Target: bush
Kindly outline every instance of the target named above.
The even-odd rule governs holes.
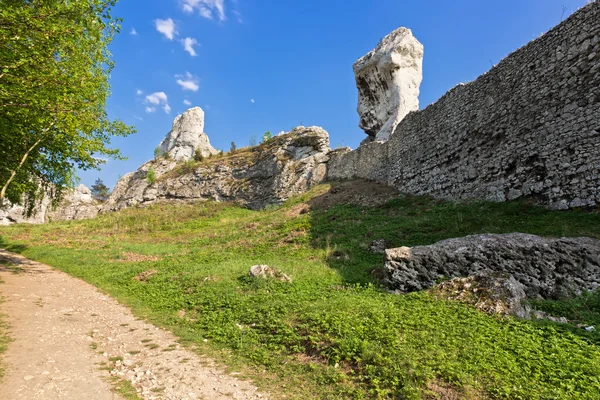
[[[236,152],[237,148],[235,142],[232,141],[231,144],[229,152],[232,154],[234,154]]]
[[[271,132],[270,131],[266,131],[263,135],[262,137],[262,141],[263,143],[272,138],[273,136]]]
[[[154,169],[153,170],[152,168],[147,171],[147,179],[150,184],[154,184],[156,181],[156,175]]]
[[[194,160],[200,162],[204,160],[204,157],[202,153],[201,149],[196,149],[194,156]]]

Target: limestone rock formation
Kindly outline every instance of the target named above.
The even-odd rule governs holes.
[[[0,225],[10,225],[16,223],[25,223],[40,224],[48,221],[69,220],[92,218],[96,217],[100,208],[100,203],[93,199],[91,195],[91,190],[81,183],[79,186],[67,192],[59,205],[53,208],[50,200],[47,196],[43,198],[41,202],[37,204],[31,216],[27,217],[24,212],[25,210],[23,206],[10,204],[3,208],[0,208]]]
[[[102,205],[92,197],[91,190],[82,183],[73,190],[66,194],[61,203],[54,209],[51,208],[47,210],[45,219],[46,221],[69,220],[76,220],[92,218],[96,217]]]
[[[510,315],[522,318],[531,318],[531,307],[523,300],[526,300],[525,286],[516,280],[512,275],[504,273],[480,273],[475,275],[464,278],[455,278],[434,286],[431,290],[434,294],[443,299],[460,301],[473,306],[477,309],[489,314],[496,314],[506,316]]]
[[[270,278],[278,280],[285,282],[292,282],[292,279],[287,275],[281,271],[277,268],[264,265],[253,265],[249,271],[248,276],[252,278],[259,278],[266,279]]]
[[[438,281],[445,278],[467,277],[482,273],[505,273],[511,275],[524,286],[527,296],[551,299],[594,290],[600,288],[600,240],[589,238],[570,238],[550,239],[528,234],[514,233],[510,234],[485,234],[445,240],[428,246],[406,247],[387,249],[385,255],[384,282],[389,288],[403,292],[417,291],[431,287]]]
[[[191,165],[163,159],[153,160],[145,164],[135,172],[125,175],[117,184],[112,194],[103,207],[103,211],[116,211],[131,206],[149,204],[163,200],[199,201],[203,200],[234,201],[253,209],[259,209],[272,204],[278,204],[324,180],[330,147],[328,134],[324,129],[317,127],[297,127],[289,133],[277,136],[256,147],[245,149],[240,149],[234,153],[211,157]],[[151,169],[156,179],[152,181],[147,177]]]
[[[399,28],[383,38],[376,48],[355,62],[353,66],[358,92],[358,111],[360,118],[359,126],[373,139],[386,141],[394,131],[399,122],[410,112],[418,110],[418,102],[419,88],[422,78],[423,45],[414,37],[408,28]]]
[[[0,207],[0,226],[5,226],[17,223],[26,223],[37,224],[44,223],[47,209],[50,204],[50,199],[44,198],[40,203],[36,205],[31,216],[26,216],[25,209],[22,205],[13,204],[6,202],[4,207]]]
[[[204,111],[199,107],[195,107],[189,109],[182,114],[177,116],[173,123],[172,129],[166,136],[159,146],[159,150],[161,154],[168,154],[170,158],[180,161],[190,160],[194,158],[195,153],[198,148],[204,157],[218,153],[210,144],[208,137],[204,132]]]

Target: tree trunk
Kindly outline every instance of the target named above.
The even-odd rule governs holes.
[[[11,173],[9,178],[3,186],[0,192],[0,205],[4,203],[5,196],[8,186],[12,182],[18,171],[23,165],[31,153],[39,144],[42,141],[43,137],[37,140],[25,153],[21,159],[19,164]]]

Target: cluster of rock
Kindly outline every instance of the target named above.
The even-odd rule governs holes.
[[[359,93],[360,125],[374,142],[367,140],[355,151],[347,149],[332,152],[327,175],[331,179],[361,178],[373,180],[396,187],[402,192],[448,199],[477,199],[504,201],[524,197],[535,198],[539,203],[558,209],[599,205],[600,199],[600,2],[595,1],[585,6],[549,32],[508,56],[488,72],[471,83],[457,86],[424,110],[411,112],[399,121],[406,111],[415,110],[417,88],[411,87],[419,82],[421,48],[408,31],[401,29],[384,38],[378,47],[354,65]],[[393,134],[384,142],[393,126]]]
[[[203,114],[201,108],[192,108],[176,118],[172,129],[160,146],[170,157],[159,157],[144,164],[137,171],[126,175],[118,181],[111,195],[103,207],[103,211],[114,211],[133,206],[150,204],[163,200],[174,200],[197,201],[203,200],[234,201],[253,209],[259,209],[271,204],[278,204],[324,180],[330,147],[328,133],[320,127],[298,127],[288,133],[279,135],[254,148],[242,149],[232,154],[216,156],[203,129]],[[205,157],[203,162],[191,162],[197,151]],[[149,179],[149,174],[153,174],[153,179]]]
[[[417,291],[427,289],[443,280],[452,278],[502,274],[506,277],[511,277],[522,286],[525,294],[531,298],[554,299],[581,293],[585,291],[594,291],[600,288],[600,240],[589,238],[568,238],[552,239],[521,233],[493,234],[474,235],[442,241],[429,246],[403,247],[386,250],[383,282],[391,289],[401,292]]]
[[[31,215],[27,216],[25,208],[21,205],[15,204],[8,204],[4,207],[0,207],[0,225],[11,225],[17,223],[24,223],[41,224],[49,221],[68,220],[75,220],[93,218],[97,216],[101,208],[101,203],[96,200],[92,197],[91,190],[81,183],[79,186],[68,192],[58,206],[53,207],[49,198],[45,197],[36,205]]]

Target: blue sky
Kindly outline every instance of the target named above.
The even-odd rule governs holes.
[[[510,53],[548,30],[585,4],[586,0],[505,0],[501,1],[443,0],[362,0],[121,0],[113,12],[123,20],[122,30],[110,47],[116,64],[111,77],[112,95],[107,104],[109,116],[137,126],[138,134],[113,140],[112,146],[120,148],[128,161],[109,160],[102,170],[80,171],[81,182],[90,187],[98,176],[111,188],[119,177],[135,169],[153,157],[153,151],[170,129],[174,117],[192,106],[201,106],[205,113],[205,130],[215,148],[228,150],[232,140],[240,147],[248,144],[251,134],[259,138],[266,130],[276,133],[301,124],[322,126],[329,132],[332,147],[347,146],[355,148],[366,135],[358,128],[357,95],[352,67],[354,61],[375,47],[381,38],[400,26],[408,27],[424,46],[423,78],[420,97],[421,109],[435,101],[456,84],[473,80]]]

